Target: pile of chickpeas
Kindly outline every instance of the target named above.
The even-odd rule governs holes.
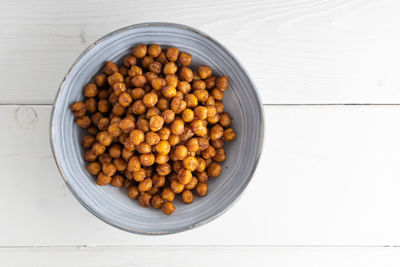
[[[132,199],[138,199],[140,206],[161,209],[167,216],[176,210],[172,202],[179,193],[183,202],[189,204],[193,202],[193,192],[202,197],[208,194],[208,179],[219,176],[222,169],[221,164],[226,158],[223,142],[236,140],[236,132],[230,127],[232,118],[224,109],[222,100],[229,84],[228,76],[215,77],[209,66],[199,66],[196,71],[191,69],[192,55],[181,51],[174,47],[170,47],[164,50],[157,44],[138,44],[132,49],[132,54],[125,57],[121,66],[107,60],[102,74],[96,76],[93,82],[86,85],[84,89],[84,101],[75,102],[70,107],[76,118],[76,123],[87,132],[81,143],[85,151],[84,158],[88,163],[86,168],[89,173],[97,177],[97,184],[103,186],[110,184],[117,187],[124,186],[128,191],[128,196]]]

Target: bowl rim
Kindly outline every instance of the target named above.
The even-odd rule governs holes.
[[[222,215],[233,207],[233,206],[243,195],[253,177],[259,163],[263,151],[265,118],[262,101],[257,88],[254,82],[248,72],[236,57],[223,45],[218,41],[209,35],[201,31],[186,25],[166,22],[148,22],[130,25],[111,32],[103,36],[88,46],[74,61],[62,79],[53,102],[50,120],[49,136],[52,153],[59,171],[65,183],[72,194],[79,203],[94,216],[111,226],[130,233],[153,236],[154,235],[164,235],[178,233],[197,228],[214,220]],[[57,156],[54,141],[54,118],[55,108],[58,102],[66,80],[76,65],[89,51],[102,42],[114,35],[129,29],[138,28],[152,27],[155,26],[163,26],[187,30],[199,35],[209,40],[219,47],[242,69],[254,90],[256,96],[257,106],[260,113],[260,135],[257,158],[249,175],[248,181],[244,184],[239,192],[238,196],[221,211],[194,224],[172,230],[151,232],[137,230],[122,226],[98,214],[88,205],[82,200],[69,183],[62,169],[61,165]]]

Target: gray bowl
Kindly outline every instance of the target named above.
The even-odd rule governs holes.
[[[166,23],[146,23],[126,27],[108,34],[91,45],[77,58],[62,81],[55,100],[51,117],[50,140],[54,156],[62,176],[71,192],[87,210],[100,219],[113,226],[126,231],[139,234],[156,235],[175,233],[194,228],[209,222],[227,211],[240,196],[250,181],[258,163],[261,151],[263,138],[263,111],[261,101],[253,82],[244,68],[226,48],[209,36],[195,29],[182,25]],[[82,89],[102,68],[106,59],[119,62],[137,43],[155,43],[165,46],[174,46],[193,55],[193,67],[203,64],[209,65],[215,74],[229,76],[230,86],[225,94],[224,101],[225,109],[233,116],[233,126],[238,135],[237,141],[225,144],[227,159],[223,164],[222,174],[209,182],[209,194],[202,198],[195,197],[194,203],[188,205],[182,204],[179,199],[173,201],[177,209],[173,215],[167,216],[158,210],[151,208],[146,209],[139,206],[137,202],[129,199],[124,188],[106,187],[97,186],[94,178],[86,172],[80,140],[84,133],[74,123],[74,118],[69,109],[70,104],[82,98]]]

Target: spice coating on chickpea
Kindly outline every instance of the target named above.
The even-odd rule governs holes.
[[[182,200],[185,204],[189,204],[193,202],[193,195],[191,191],[189,190],[184,190],[182,193]]]
[[[163,203],[161,210],[167,215],[168,215],[172,214],[175,210],[175,205],[174,207],[173,203],[169,202],[164,202],[166,203]]]
[[[208,194],[208,185],[204,183],[199,182],[196,186],[196,192],[198,195],[198,196],[202,197]]]

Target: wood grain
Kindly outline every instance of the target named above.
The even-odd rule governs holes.
[[[228,47],[242,61],[257,84],[264,103],[277,104],[298,103],[400,103],[400,79],[398,73],[400,69],[400,27],[400,18],[397,13],[400,7],[400,2],[395,0],[335,0],[331,1],[311,0],[262,1],[258,0],[244,1],[185,1],[181,0],[161,1],[134,1],[76,0],[56,2],[51,0],[33,1],[24,0],[20,1],[1,1],[0,19],[0,78],[2,85],[0,103],[51,103],[62,78],[73,61],[89,44],[111,31],[131,24],[153,21],[162,21],[186,24],[207,32]]]
[[[398,163],[400,147],[400,124],[396,122],[400,116],[400,106],[265,106],[266,122],[265,148],[257,172],[241,200],[223,216],[212,222],[195,230],[171,236],[149,237],[130,234],[110,227],[87,212],[74,198],[65,185],[58,172],[51,154],[48,137],[50,106],[0,106],[0,119],[3,129],[0,141],[0,168],[3,177],[0,189],[0,246],[152,245],[180,245],[184,246],[221,245],[334,245],[361,246],[399,245],[400,235],[400,216],[396,209],[400,199],[398,192],[400,168]],[[18,113],[27,115],[21,122]]]

